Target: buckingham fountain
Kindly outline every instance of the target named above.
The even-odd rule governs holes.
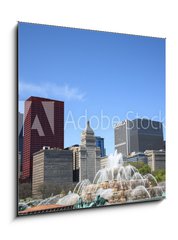
[[[89,179],[84,179],[75,186],[74,190],[63,197],[59,195],[53,196],[45,199],[41,201],[33,201],[33,206],[49,205],[51,204],[64,207],[64,209],[68,207],[75,209],[87,208],[103,206],[139,202],[157,200],[162,200],[165,196],[165,191],[164,186],[160,185],[152,174],[141,175],[137,168],[129,164],[124,163],[123,159],[122,154],[115,151],[115,154],[110,154],[105,168],[99,170],[96,174],[92,183]],[[28,207],[29,203],[25,208]]]
[[[22,210],[36,206],[42,207],[48,205],[65,208],[75,209],[96,207],[103,206],[147,201],[160,200],[165,197],[165,187],[158,182],[152,174],[148,174],[144,175],[140,174],[138,169],[124,161],[121,153],[117,153],[117,149],[114,154],[110,154],[104,168],[100,169],[100,165],[98,165],[99,157],[96,145],[96,140],[93,129],[90,127],[89,120],[85,129],[81,135],[81,144],[80,146],[82,155],[80,165],[80,179],[82,179],[75,187],[73,191],[64,196],[58,195],[41,200],[37,199],[26,203],[19,203],[19,210]],[[92,166],[96,166],[94,170]]]
[[[126,203],[146,201],[155,200],[159,200],[163,199],[165,195],[164,188],[160,186],[155,178],[152,174],[141,175],[137,168],[129,164],[125,166],[123,159],[122,154],[118,154],[116,150],[115,153],[110,155],[108,158],[108,161],[106,167],[98,171],[95,176],[93,182],[91,182],[87,179],[82,181],[77,184],[73,192],[69,192],[66,196],[58,199],[57,204],[64,206],[74,205],[73,206],[74,209],[83,208],[87,208],[100,206],[107,205],[122,204]],[[54,197],[48,200],[49,204],[52,200],[53,202]]]

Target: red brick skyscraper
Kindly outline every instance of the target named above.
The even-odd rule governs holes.
[[[25,101],[24,128],[24,139],[23,158],[22,181],[26,181],[31,182],[32,174],[33,153],[37,152],[44,146],[49,146],[52,148],[56,147],[57,148],[64,149],[64,102],[44,98],[34,97],[30,97]]]

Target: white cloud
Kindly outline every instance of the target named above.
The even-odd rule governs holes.
[[[50,98],[55,98],[59,100],[73,100],[84,101],[85,93],[82,92],[77,88],[72,87],[67,84],[60,86],[54,83],[47,83],[41,84],[35,85],[37,84],[31,83],[19,82],[19,90],[20,100],[25,100],[29,97],[32,96],[36,96]]]

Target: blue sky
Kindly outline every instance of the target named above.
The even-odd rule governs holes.
[[[114,131],[112,127],[111,120],[123,120],[127,118],[133,119],[137,117],[148,117],[165,122],[165,39],[111,33],[49,26],[24,23],[19,23],[19,89],[19,110],[23,113],[23,101],[32,95],[61,100],[65,102],[65,146],[80,143],[80,139],[81,129],[85,127],[86,120],[90,119],[96,135],[104,137],[106,150],[108,154],[114,151]]]

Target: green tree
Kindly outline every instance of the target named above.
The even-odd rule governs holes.
[[[46,198],[51,196],[52,195],[57,195],[61,193],[62,191],[65,195],[66,194],[70,191],[74,191],[73,190],[75,186],[75,184],[71,183],[63,183],[65,184],[59,183],[44,183],[40,185],[38,189],[40,193],[42,196],[42,198]]]
[[[165,181],[166,177],[165,169],[159,169],[157,170],[152,173],[158,182],[161,182]]]
[[[151,169],[150,166],[142,162],[129,162],[129,164],[137,168],[140,174],[144,175],[150,173],[151,173]]]
[[[30,198],[31,196],[32,191],[31,186],[31,184],[29,183],[20,183],[19,186],[19,198],[21,199]]]

